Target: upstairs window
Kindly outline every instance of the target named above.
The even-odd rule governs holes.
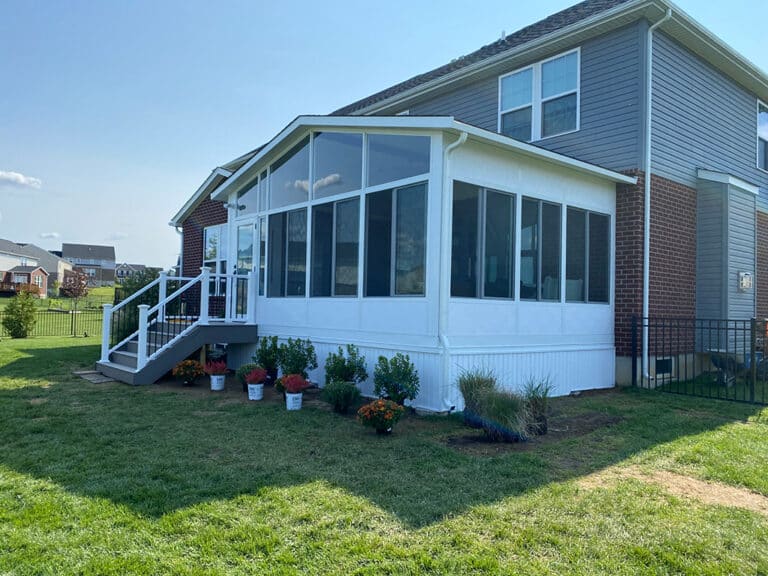
[[[761,103],[758,106],[758,167],[764,170],[768,171],[768,106]]]
[[[579,83],[580,53],[577,49],[503,76],[499,80],[499,131],[503,134],[522,141],[533,141],[568,132],[579,130]]]

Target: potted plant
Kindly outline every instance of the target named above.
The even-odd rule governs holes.
[[[303,393],[304,390],[309,387],[309,382],[300,374],[289,374],[281,377],[281,385],[285,391],[286,407],[289,411],[301,409]]]
[[[387,434],[391,433],[393,427],[405,412],[403,406],[390,400],[382,399],[378,399],[361,407],[358,411],[358,419],[364,426],[373,427],[377,434]]]
[[[365,357],[360,355],[357,347],[352,344],[348,344],[346,348],[346,358],[341,345],[338,349],[338,354],[330,352],[325,363],[325,381],[326,385],[332,382],[349,382],[353,384],[358,384],[364,381],[369,377],[365,367]]]
[[[257,368],[264,368],[258,364],[254,363],[246,363],[239,367],[235,373],[237,378],[241,383],[243,392],[248,392],[246,377],[250,372]]]
[[[408,355],[397,353],[391,360],[381,355],[374,370],[374,391],[378,396],[390,399],[399,404],[403,405],[405,400],[413,400],[419,392],[419,379],[418,374]]]
[[[182,380],[185,386],[189,386],[194,385],[196,379],[205,374],[203,367],[198,361],[192,360],[185,360],[180,362],[174,367],[172,372],[174,377],[176,377]]]
[[[225,380],[225,376],[228,370],[225,361],[221,360],[214,360],[206,363],[204,372],[210,376],[210,385],[212,391],[220,391],[224,390]]]
[[[305,340],[299,339],[288,338],[287,342],[280,345],[278,356],[280,369],[284,375],[298,374],[302,376],[305,380],[308,379],[308,371],[318,367],[317,359],[314,347],[309,339]]]
[[[267,371],[267,378],[265,382],[270,383],[274,383],[277,377],[280,355],[280,349],[278,345],[278,340],[277,336],[264,336],[259,339],[258,347],[252,360]]]
[[[263,392],[264,382],[267,377],[267,371],[261,367],[256,367],[249,372],[245,377],[248,389],[248,400],[261,400],[263,397]]]

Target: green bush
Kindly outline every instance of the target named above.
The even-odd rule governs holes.
[[[247,390],[246,375],[256,368],[262,367],[258,364],[254,363],[246,363],[238,368],[236,371],[236,377],[243,387],[243,390]]]
[[[341,345],[338,349],[338,354],[331,352],[328,356],[325,363],[325,380],[326,384],[333,382],[348,382],[359,383],[364,381],[369,377],[365,367],[365,357],[360,355],[357,347],[352,344],[348,344],[346,348],[346,358]]]
[[[385,397],[402,405],[406,399],[412,400],[417,396],[419,389],[419,379],[418,374],[408,355],[397,353],[391,360],[381,355],[374,370],[375,394],[381,397]]]
[[[12,338],[27,338],[36,324],[36,306],[34,298],[29,293],[22,291],[9,302],[4,312],[2,323],[4,328]]]
[[[347,413],[349,409],[357,403],[361,397],[360,391],[354,383],[347,381],[329,381],[323,389],[321,396],[322,399],[332,405],[334,411],[342,414]]]
[[[278,340],[277,336],[264,336],[259,339],[258,347],[253,358],[254,361],[269,372],[275,372],[279,366],[280,351],[278,345]]]
[[[286,343],[281,344],[279,347],[278,362],[283,375],[300,374],[304,379],[308,379],[308,371],[318,367],[316,354],[314,347],[309,339],[306,340],[289,338]]]
[[[484,394],[497,389],[497,380],[493,370],[489,369],[475,368],[471,370],[462,370],[458,380],[458,385],[464,400],[464,418],[465,424],[474,427],[480,427],[477,421],[476,417],[480,410],[480,403]]]

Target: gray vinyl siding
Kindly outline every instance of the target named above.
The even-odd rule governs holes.
[[[728,257],[727,278],[726,282],[728,294],[728,317],[734,319],[748,319],[755,316],[755,289],[754,284],[756,233],[755,227],[756,199],[754,194],[731,187],[728,196]],[[753,274],[753,288],[745,291],[740,291],[738,285],[738,272],[748,272]]]
[[[704,319],[714,319],[727,317],[724,273],[727,226],[726,209],[726,188],[724,184],[702,181],[698,184],[697,205],[696,303],[696,317]]]
[[[637,169],[641,166],[642,144],[642,119],[644,75],[643,62],[646,22],[642,21],[591,40],[581,46],[580,129],[576,132],[532,142],[538,146],[615,170]],[[492,131],[498,130],[498,76],[521,67],[517,65],[510,69],[441,95],[430,96],[408,107],[411,115],[450,115],[461,121]]]
[[[664,34],[656,32],[654,39],[653,98],[652,137],[653,151],[652,168],[655,174],[690,186],[696,187],[696,169],[701,168],[730,174],[768,191],[768,173],[759,170],[756,165],[757,98]]]

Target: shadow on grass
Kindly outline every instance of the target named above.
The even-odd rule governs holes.
[[[96,385],[70,379],[46,388],[31,386],[3,390],[0,375],[0,464],[21,473],[47,479],[79,495],[105,498],[152,518],[203,502],[255,493],[265,487],[288,487],[320,480],[372,501],[410,527],[424,526],[477,505],[489,504],[558,481],[593,472],[662,443],[714,429],[732,421],[743,420],[758,411],[757,407],[630,391],[555,400],[554,407],[559,414],[604,413],[617,423],[580,437],[540,443],[488,457],[464,454],[447,445],[446,439],[466,432],[456,417],[406,418],[391,437],[379,437],[352,420],[313,406],[289,414],[279,402],[246,403],[234,383],[224,395],[194,390],[151,387],[135,388],[119,384]],[[96,360],[93,346],[61,349],[28,349],[23,356],[2,367],[3,374],[36,374],[39,368],[62,363],[64,358]]]

